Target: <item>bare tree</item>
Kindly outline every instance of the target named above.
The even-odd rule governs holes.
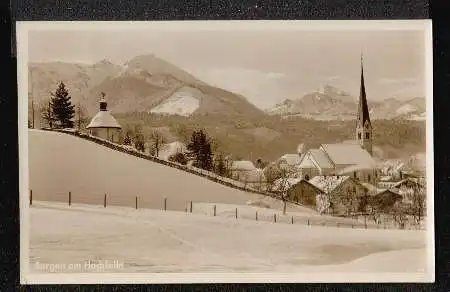
[[[166,143],[166,138],[161,132],[157,130],[153,130],[150,136],[150,139],[152,143],[152,151],[154,154],[154,155],[158,157],[159,155],[159,151],[160,151],[163,144]]]
[[[48,99],[40,104],[40,108],[39,110],[43,119],[45,120],[49,128],[53,128],[55,121],[56,123],[56,118],[53,113],[52,104],[50,99]]]
[[[79,131],[81,130],[82,126],[86,124],[88,121],[86,108],[79,103],[78,103],[76,111],[77,119],[77,127]]]
[[[411,189],[411,211],[415,224],[420,225],[421,222],[425,216],[425,212],[426,196],[425,188],[418,184],[415,184]]]
[[[280,178],[277,180],[281,183],[278,184],[278,188],[275,190],[279,195],[283,203],[283,215],[287,214],[286,213],[287,203],[289,193],[292,186],[289,181],[290,177],[291,179],[295,173],[292,168],[291,168],[287,166],[285,167],[280,167]]]
[[[392,209],[392,215],[394,222],[395,222],[399,225],[400,229],[404,229],[407,221],[407,207],[404,203],[399,201],[395,203]]]

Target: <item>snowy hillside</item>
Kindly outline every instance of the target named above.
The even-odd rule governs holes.
[[[30,267],[32,272],[51,272],[42,268],[38,263],[81,263],[87,260],[97,263],[120,260],[121,267],[107,269],[93,268],[89,270],[83,264],[79,270],[59,269],[52,272],[139,272],[143,273],[154,272],[178,273],[183,272],[267,272],[284,273],[307,272],[312,274],[325,272],[336,273],[374,272],[389,273],[418,273],[423,276],[432,269],[427,268],[426,237],[423,231],[366,230],[326,227],[309,227],[302,225],[279,224],[257,221],[228,219],[176,212],[165,212],[157,210],[135,210],[128,208],[85,206],[67,206],[49,203],[36,205],[31,208]]]
[[[158,105],[150,110],[150,112],[155,113],[175,114],[183,116],[188,116],[194,113],[200,106],[200,101],[203,97],[202,92],[197,89],[192,88],[188,87],[183,87],[177,91],[168,98]]]
[[[244,205],[249,201],[261,199],[265,196],[252,194],[231,188],[211,181],[205,178],[180,170],[146,160],[137,158],[70,135],[60,133],[34,130],[29,130],[29,153],[30,187],[33,191],[33,196],[36,200],[67,201],[69,192],[72,192],[72,202],[96,204],[103,204],[104,193],[108,195],[108,204],[127,206],[134,206],[136,196],[138,196],[142,207],[161,209],[166,197],[169,210],[183,210],[189,201],[200,202],[209,202]],[[274,208],[281,209],[281,202],[273,200],[268,203]],[[292,205],[291,209],[303,209]]]

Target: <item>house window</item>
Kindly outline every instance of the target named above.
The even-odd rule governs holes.
[[[371,177],[369,173],[368,175],[368,181],[372,180],[371,179]]]
[[[370,134],[368,133],[366,133],[365,137],[366,135],[366,139],[369,139]]]
[[[353,175],[355,179],[357,178],[357,174],[358,173],[354,172]]]
[[[358,133],[358,139],[361,139],[361,133]]]

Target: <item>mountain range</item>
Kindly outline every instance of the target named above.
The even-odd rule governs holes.
[[[98,103],[102,92],[106,94],[109,109],[114,112],[144,111],[188,116],[193,114],[218,113],[231,115],[264,115],[263,111],[257,108],[242,96],[207,84],[196,78],[185,71],[153,55],[143,55],[134,58],[121,66],[105,60],[92,64],[79,64],[59,62],[29,64],[29,99],[33,98],[36,104],[46,103],[50,96],[50,92],[54,92],[59,82],[64,82],[71,95],[73,103],[81,103],[90,115],[94,114],[98,109]]]
[[[142,55],[134,58],[122,65],[116,65],[107,60],[103,60],[94,64],[81,64],[60,62],[34,63],[29,63],[29,98],[38,104],[45,103],[61,81],[65,83],[70,92],[73,102],[82,104],[86,109],[89,115],[94,115],[98,108],[98,102],[103,91],[106,95],[111,112],[127,112],[132,111],[182,115],[187,116],[194,114],[211,114],[218,113],[230,116],[259,116],[264,115],[299,116],[320,120],[343,119],[354,119],[357,106],[357,98],[344,91],[326,84],[322,89],[305,95],[298,99],[288,99],[270,109],[262,110],[258,108],[241,95],[209,85],[176,66],[153,55]],[[380,101],[370,101],[369,93],[369,106],[372,119],[387,119],[402,118],[420,120],[425,118],[425,98],[419,97],[404,101],[391,98]]]
[[[322,90],[309,93],[298,99],[287,99],[272,108],[266,110],[266,113],[273,115],[280,115],[284,117],[295,116],[299,116],[322,120],[345,119],[354,119],[357,108],[358,99],[352,96],[348,93],[329,85],[325,85]],[[400,118],[414,120],[424,120],[426,111],[424,97],[417,97],[407,100],[401,101],[394,98],[390,98],[380,101],[368,101],[369,110],[372,119],[396,119]]]

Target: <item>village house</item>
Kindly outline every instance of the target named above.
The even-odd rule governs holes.
[[[308,182],[320,190],[326,195],[329,205],[325,213],[336,215],[349,215],[359,211],[363,208],[366,201],[365,199],[367,195],[367,190],[361,183],[349,176],[335,176],[337,175],[330,176],[324,175],[326,176],[316,176],[309,180]]]
[[[107,103],[104,97],[100,100],[100,106],[99,111],[92,119],[89,124],[86,128],[89,130],[89,134],[109,141],[115,143],[119,143],[119,138],[121,126],[120,125],[107,109]]]
[[[402,196],[395,191],[391,189],[385,189],[379,188],[371,184],[367,183],[361,183],[367,189],[367,193],[369,197],[369,203],[370,207],[376,209],[373,211],[384,213],[389,213],[390,209],[393,207],[396,202],[401,201]]]
[[[312,207],[316,207],[316,200],[317,196],[323,192],[321,190],[307,181],[302,179],[294,178],[280,178],[275,181],[271,191],[286,195],[287,199],[290,201],[296,202],[303,205]]]
[[[167,143],[162,145],[161,149],[159,150],[158,157],[162,159],[167,160],[172,156],[178,153],[186,153],[187,151],[187,147],[184,143],[177,141],[169,143]]]
[[[255,167],[251,161],[233,161],[231,165],[231,178],[244,183],[246,187],[250,187],[259,190],[264,190],[266,186],[266,178],[263,170]]]
[[[425,201],[426,197],[426,193],[425,186],[420,183],[419,183],[418,179],[411,178],[407,178],[394,184],[390,189],[392,191],[397,193],[402,196],[402,202],[404,203],[411,204],[419,197]]]

